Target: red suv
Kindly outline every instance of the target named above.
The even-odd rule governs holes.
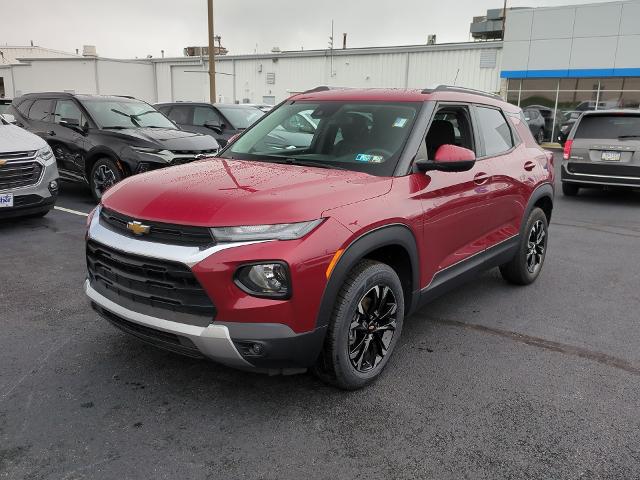
[[[236,138],[216,157],[128,178],[110,189],[89,218],[86,252],[88,274],[85,289],[94,309],[118,328],[165,349],[196,357],[207,357],[234,367],[273,373],[293,373],[311,368],[323,379],[346,390],[362,387],[381,374],[398,341],[406,315],[481,270],[499,266],[505,280],[522,285],[534,282],[543,267],[554,195],[553,156],[536,145],[520,109],[491,94],[444,86],[422,90],[366,90],[318,88],[290,98]]]

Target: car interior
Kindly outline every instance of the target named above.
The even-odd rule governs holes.
[[[428,158],[433,159],[439,147],[447,144],[454,145],[475,151],[474,146],[471,122],[468,109],[464,107],[454,107],[448,106],[437,111],[426,137],[426,143]]]

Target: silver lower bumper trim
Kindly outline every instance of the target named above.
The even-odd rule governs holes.
[[[89,299],[104,309],[126,320],[159,330],[186,337],[192,341],[203,355],[218,362],[237,368],[255,368],[251,364],[242,358],[232,341],[227,326],[212,324],[206,327],[199,327],[166,320],[132,311],[119,305],[105,297],[92,288],[86,279],[84,286],[85,292]]]

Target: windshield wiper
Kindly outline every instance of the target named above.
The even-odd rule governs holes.
[[[618,139],[635,138],[640,138],[640,134],[636,134],[638,135],[622,135],[618,136]]]
[[[285,156],[265,155],[260,158],[269,159],[269,162],[292,165],[307,166],[322,168],[327,169],[347,170],[346,168],[342,167],[315,161],[311,160],[297,159],[299,158]],[[257,160],[260,161],[267,161],[265,160]]]
[[[139,127],[141,126],[139,122],[138,122],[136,118],[138,116],[134,115],[131,115],[116,109],[112,108],[111,111],[118,114],[126,117],[130,119],[134,126]]]

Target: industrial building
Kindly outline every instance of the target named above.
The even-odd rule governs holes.
[[[452,84],[502,94],[511,102],[523,107],[534,106],[545,111],[549,123],[547,136],[553,138],[566,112],[609,107],[639,107],[640,101],[640,0],[628,0],[575,6],[509,9],[505,20],[502,9],[489,10],[486,16],[474,18],[470,31],[477,42],[435,44],[432,37],[425,45],[300,51],[274,51],[264,54],[216,56],[217,101],[227,103],[276,103],[293,94],[321,84],[360,87],[423,87],[441,83]],[[67,54],[37,47],[0,48],[0,93],[12,98],[28,92],[52,90],[100,94],[127,94],[152,102],[183,101],[209,101],[207,56],[193,56],[124,60],[99,57],[94,48],[88,48],[81,54]]]

